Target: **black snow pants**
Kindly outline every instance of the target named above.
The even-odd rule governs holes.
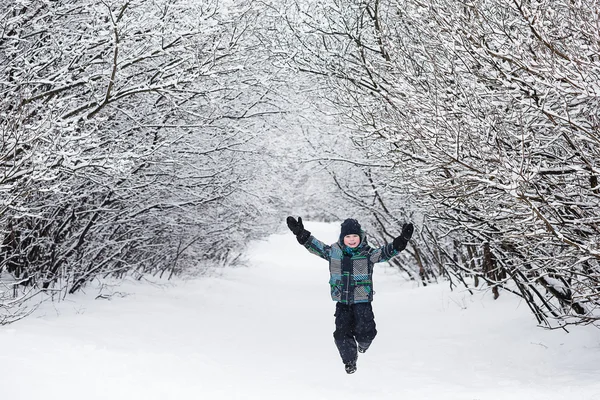
[[[343,362],[348,363],[357,359],[357,341],[364,348],[368,348],[377,333],[372,307],[370,302],[346,305],[338,302],[336,304],[335,321],[336,329],[333,334],[335,342]]]

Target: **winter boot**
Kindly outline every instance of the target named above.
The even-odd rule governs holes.
[[[359,343],[358,344],[358,352],[361,353],[365,353],[369,347],[370,345],[371,344]]]
[[[355,372],[356,372],[357,367],[356,364],[356,360],[354,360],[347,363],[345,363],[345,370],[347,374],[351,374]]]

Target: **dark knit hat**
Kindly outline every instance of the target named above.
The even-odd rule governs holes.
[[[358,221],[354,219],[346,219],[341,225],[341,232],[340,237],[342,238],[346,236],[347,235],[353,234],[360,235],[361,233],[361,227]]]

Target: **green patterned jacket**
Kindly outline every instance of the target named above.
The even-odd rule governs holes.
[[[345,304],[363,303],[372,301],[374,292],[372,278],[374,263],[387,261],[398,254],[391,243],[378,248],[371,247],[367,242],[366,233],[362,230],[360,244],[355,248],[349,248],[343,244],[343,238],[331,245],[326,245],[311,235],[304,245],[310,252],[330,262],[329,263],[331,294],[332,300]]]

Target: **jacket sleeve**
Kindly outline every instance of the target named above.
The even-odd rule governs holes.
[[[328,261],[331,259],[331,246],[325,244],[311,235],[305,243],[303,244],[306,249],[310,252]]]
[[[378,248],[373,248],[369,253],[369,258],[372,263],[385,262],[397,255],[400,251],[395,250],[392,243],[387,244]]]

